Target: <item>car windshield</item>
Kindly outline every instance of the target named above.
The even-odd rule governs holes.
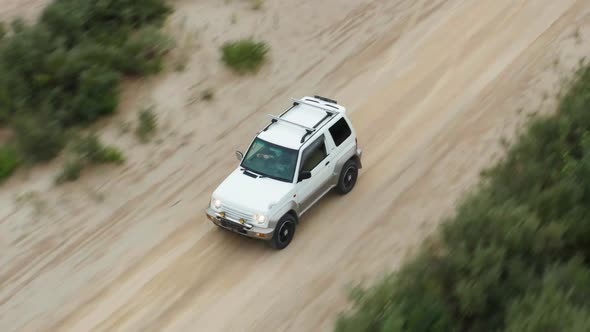
[[[260,175],[286,182],[292,182],[296,166],[298,151],[273,144],[256,137],[244,158],[241,165],[244,168]]]

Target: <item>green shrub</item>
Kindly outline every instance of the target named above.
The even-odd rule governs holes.
[[[84,164],[79,158],[75,158],[67,161],[64,165],[62,171],[58,175],[55,180],[55,184],[62,184],[66,182],[71,182],[75,181],[80,178],[81,172],[84,168]]]
[[[118,102],[118,88],[119,76],[116,72],[103,68],[94,67],[81,72],[77,82],[78,86],[74,96],[63,100],[63,111],[58,111],[57,116],[65,125],[70,126],[77,124],[89,124],[97,120],[104,115],[109,115],[115,112]]]
[[[101,50],[98,46],[81,45],[67,51],[60,43],[51,40],[52,36],[40,29],[28,28],[14,35],[0,47],[0,69],[5,76],[0,81],[0,104],[8,109],[10,114],[25,112],[35,113],[42,112],[58,121],[65,126],[91,123],[101,117],[115,112],[118,101],[118,93],[117,88],[121,75],[109,68],[109,58],[106,50]]]
[[[116,66],[122,72],[128,75],[143,75],[157,73],[163,68],[163,57],[173,48],[174,44],[169,38],[165,36],[154,27],[148,27],[139,31],[128,39],[122,46],[117,56]]]
[[[138,115],[138,124],[135,131],[136,135],[142,142],[146,142],[150,140],[156,132],[157,128],[157,117],[155,113],[151,107],[150,108],[146,108],[140,111]]]
[[[257,10],[261,9],[264,4],[264,0],[253,0],[252,5],[252,9]]]
[[[28,115],[22,115],[15,119],[13,123],[17,140],[17,146],[24,158],[28,161],[34,163],[47,161],[53,159],[63,148],[65,144],[65,137],[63,129],[55,120],[52,120],[45,116],[39,116],[35,117]]]
[[[79,179],[81,172],[84,168],[93,164],[102,164],[109,163],[120,164],[124,163],[125,158],[121,150],[116,147],[103,144],[95,133],[91,133],[83,136],[75,135],[71,143],[71,154],[64,165],[62,170],[57,176],[55,180],[56,184],[61,184],[67,182],[71,182]]]
[[[222,61],[229,67],[236,72],[240,74],[252,73],[257,72],[262,65],[266,60],[269,48],[265,42],[257,42],[251,39],[243,39],[243,40],[228,42],[222,46]]]
[[[52,40],[52,36],[46,31],[32,27],[22,27],[13,35],[0,43],[0,90],[0,108],[5,112],[3,116],[4,120],[18,112],[38,112],[43,105],[45,110],[52,105],[44,105],[45,101],[49,99],[45,92],[53,83],[51,77],[48,73],[50,61],[54,65],[62,54],[63,50],[57,41]]]
[[[91,133],[87,135],[76,139],[73,145],[73,151],[80,160],[86,163],[122,163],[125,159],[122,152],[117,148],[113,146],[107,146],[100,142],[100,140],[96,134]]]
[[[171,48],[171,42],[157,30],[172,9],[162,0],[100,0],[56,0],[44,10],[38,23],[34,25],[27,25],[21,20],[14,20],[7,32],[2,28],[0,32],[0,124],[15,126],[18,147],[26,159],[35,162],[50,160],[58,154],[64,145],[63,131],[79,125],[88,125],[100,118],[116,111],[119,100],[119,84],[124,75],[144,75],[154,73],[161,69],[163,56]],[[115,150],[109,149],[109,158],[117,158]]]
[[[417,332],[438,331],[452,331],[452,311],[450,311],[444,300],[444,280],[431,277],[441,275],[442,265],[437,257],[424,253],[422,253],[417,260],[409,264],[406,269],[397,274],[388,276],[375,286],[369,289],[355,289],[352,296],[355,306],[355,311],[348,315],[341,315],[336,324],[336,330],[342,332],[380,332],[413,331]]]
[[[20,161],[17,151],[13,147],[9,146],[2,146],[0,149],[0,180],[3,180],[9,177],[16,169],[19,165]]]
[[[43,11],[41,18],[41,24],[54,35],[64,38],[68,45],[75,45],[87,39],[92,39],[103,45],[122,44],[131,30],[148,25],[154,25],[159,26],[167,15],[171,13],[171,9],[163,0],[104,0],[100,1],[92,0],[56,0]]]
[[[110,163],[121,164],[125,162],[125,157],[123,153],[119,148],[112,146],[104,146],[101,152],[95,160],[95,162],[100,163]]]
[[[260,10],[262,8],[264,4],[264,0],[252,0],[252,9],[256,10]]]
[[[548,267],[543,275],[542,284],[542,288],[553,288],[568,295],[570,303],[576,306],[590,308],[590,269],[581,257],[576,257],[565,263],[560,262]],[[541,289],[534,289],[535,292]]]
[[[508,151],[505,159],[486,172],[479,187],[460,204],[454,217],[443,223],[440,235],[440,254],[433,259],[418,258],[384,281],[365,291],[361,301],[355,301],[354,309],[338,321],[335,331],[503,331],[590,331],[590,189],[590,66],[578,70],[561,100],[556,115],[535,118]],[[432,318],[442,325],[432,325]]]
[[[582,331],[590,331],[590,310],[586,307],[580,307],[573,304],[571,300],[572,293],[557,289],[553,287],[545,287],[538,293],[527,294],[521,299],[512,304],[509,309],[506,325],[506,332],[527,332],[550,331],[569,331],[573,332]]]

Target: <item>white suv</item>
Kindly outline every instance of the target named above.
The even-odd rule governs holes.
[[[241,163],[218,187],[213,193],[209,206],[206,210],[207,217],[217,226],[249,237],[268,240],[275,249],[282,249],[289,245],[301,216],[334,187],[341,194],[347,194],[355,186],[361,164],[362,151],[358,147],[356,134],[346,114],[346,109],[333,100],[318,96],[293,99],[293,105],[279,116],[269,115],[273,119],[252,141],[245,155],[238,151],[236,154]]]

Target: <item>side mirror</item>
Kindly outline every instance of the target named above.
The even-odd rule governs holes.
[[[235,152],[236,158],[240,161],[242,161],[243,157],[244,157],[242,152],[238,151]]]
[[[310,171],[302,171],[299,176],[299,177],[298,181],[300,182],[307,179],[311,178],[312,175]]]

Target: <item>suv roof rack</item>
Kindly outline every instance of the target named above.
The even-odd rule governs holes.
[[[304,143],[308,139],[312,137],[314,133],[325,125],[332,118],[339,113],[337,109],[334,105],[320,105],[318,101],[312,100],[307,100],[291,98],[294,104],[278,116],[268,114],[268,116],[272,118],[271,122],[260,132],[266,131],[273,124],[279,121],[305,129],[306,133],[302,137],[300,143]],[[302,104],[325,111],[328,114],[317,123],[311,128],[301,124],[291,121],[284,119],[283,116],[296,106]],[[327,102],[337,104],[335,100],[330,99],[318,96],[314,96],[314,98]],[[323,125],[318,128],[318,126],[323,123]],[[333,108],[337,110],[335,110],[329,108]]]
[[[334,117],[334,115],[329,113],[319,121],[315,124],[313,128],[315,129],[314,132],[305,132],[307,133],[303,135],[300,141],[300,143],[304,143],[306,140],[306,138],[311,138],[315,132],[324,126],[326,122],[326,120],[328,120]],[[318,126],[323,123],[325,123],[321,126]]]
[[[304,129],[308,132],[313,132],[317,130],[315,128],[311,128],[301,124],[296,123],[274,115],[270,114],[268,114],[272,119],[272,123],[279,121],[280,121],[293,125],[297,126]]]
[[[283,116],[297,105],[294,104],[291,106],[278,116],[279,118]],[[277,121],[274,120],[272,122],[267,125],[264,129],[259,132],[262,132],[267,131],[270,126]],[[277,117],[275,116],[273,115],[273,117]],[[270,114],[269,115],[270,117]]]
[[[337,101],[329,98],[323,97],[318,95],[314,95],[314,99],[315,97],[316,99],[321,100],[328,103],[338,104]]]
[[[311,107],[318,108],[327,112],[331,114],[332,115],[339,113],[338,112],[332,109],[325,106],[324,106],[310,102],[311,101],[302,100],[291,98],[295,105],[299,104],[303,104]]]

